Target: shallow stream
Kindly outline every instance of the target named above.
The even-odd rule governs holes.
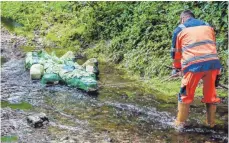
[[[24,69],[24,58],[12,58],[10,61],[1,60],[1,103],[2,121],[1,125],[3,130],[8,122],[18,124],[13,127],[14,132],[8,131],[2,131],[4,140],[11,136],[16,138],[16,142],[26,142],[30,143],[45,142],[62,142],[61,139],[73,138],[75,142],[138,142],[142,143],[147,142],[160,143],[164,142],[185,143],[201,143],[199,142],[226,143],[228,140],[228,109],[227,100],[218,105],[216,119],[217,126],[212,129],[204,126],[206,113],[204,104],[200,103],[200,98],[196,98],[194,103],[192,104],[188,121],[190,125],[181,132],[176,131],[173,124],[177,111],[177,101],[176,96],[169,98],[164,95],[160,95],[156,90],[147,90],[143,87],[141,82],[124,78],[124,72],[120,70],[115,69],[114,66],[107,63],[99,63],[99,89],[97,93],[87,93],[83,91],[63,85],[44,86],[38,81],[30,81],[29,72]],[[26,116],[33,113],[39,113],[41,112],[46,113],[50,121],[48,126],[40,129],[34,129],[26,125]],[[2,19],[3,24],[13,23],[6,19]],[[12,115],[6,115],[12,110],[14,111]],[[11,30],[15,26],[15,23],[10,25]]]
[[[191,125],[183,131],[179,133],[174,130],[173,123],[177,110],[176,98],[167,100],[159,100],[156,92],[149,93],[142,88],[139,82],[128,80],[123,78],[124,73],[116,69],[111,65],[104,63],[99,64],[100,73],[99,78],[100,87],[97,93],[87,93],[76,89],[61,85],[55,85],[46,87],[40,84],[40,81],[30,81],[29,72],[24,69],[24,59],[12,60],[7,62],[3,65],[1,70],[2,76],[1,82],[2,92],[2,106],[8,106],[16,110],[18,108],[30,112],[45,112],[50,120],[50,125],[45,129],[48,131],[50,139],[60,138],[64,136],[76,137],[80,140],[92,142],[180,142],[188,142],[192,143],[207,142],[227,142],[228,118],[227,104],[219,104],[217,111],[217,128],[211,129],[204,126],[205,114],[205,110],[204,105],[198,102],[191,106],[190,116],[188,121]],[[15,104],[19,106],[12,107]],[[32,105],[32,107],[27,105]]]

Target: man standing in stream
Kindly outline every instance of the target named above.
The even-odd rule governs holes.
[[[214,127],[215,121],[216,103],[219,103],[220,101],[216,94],[216,83],[218,83],[221,66],[217,53],[216,46],[216,42],[214,30],[209,24],[203,21],[196,19],[193,13],[189,10],[186,10],[181,13],[180,18],[180,24],[174,31],[172,41],[172,48],[171,55],[173,59],[173,68],[172,75],[175,75],[179,73],[183,75],[180,91],[178,95],[178,112],[175,124],[178,127],[183,127],[187,119],[190,105],[193,101],[196,87],[201,79],[203,80],[203,99],[200,101],[206,104],[207,118],[207,123],[210,127]]]

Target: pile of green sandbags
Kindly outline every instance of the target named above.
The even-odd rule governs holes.
[[[96,91],[98,87],[97,84],[96,78],[99,73],[98,67],[98,63],[97,59],[93,58],[86,61],[82,66],[75,62],[74,63],[75,58],[73,52],[69,51],[60,58],[58,58],[53,52],[50,56],[46,51],[43,50],[39,51],[27,52],[25,62],[25,67],[26,69],[30,69],[30,76],[32,80],[34,80],[41,79],[41,83],[44,84],[56,84],[60,82],[63,83],[67,84],[69,86],[74,87],[85,90],[86,91]]]

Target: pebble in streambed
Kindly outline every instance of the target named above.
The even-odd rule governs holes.
[[[49,120],[45,113],[37,113],[39,114],[34,114],[27,117],[27,121],[31,126],[35,128],[39,128],[48,124]]]

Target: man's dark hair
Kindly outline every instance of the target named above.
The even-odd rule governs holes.
[[[181,13],[181,17],[184,16],[189,16],[195,18],[195,16],[192,12],[191,10],[185,10]]]

